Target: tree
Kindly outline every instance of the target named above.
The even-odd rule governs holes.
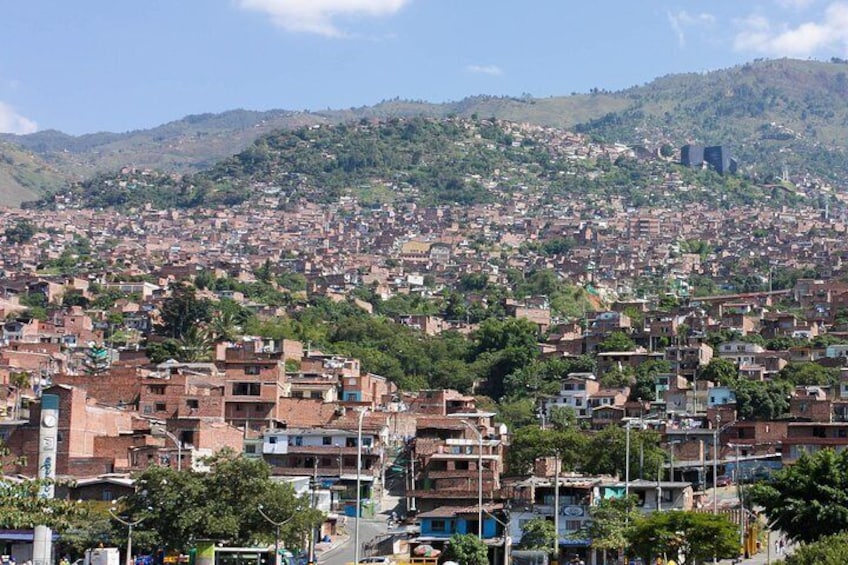
[[[705,513],[685,511],[654,512],[636,521],[628,536],[631,549],[647,563],[652,561],[653,557],[673,558],[680,557],[680,563],[701,563],[714,557],[721,559],[738,557],[739,551],[739,538],[736,526],[724,516]]]
[[[148,531],[152,542],[167,548],[179,549],[198,539],[212,539],[235,545],[247,546],[260,540],[266,542],[274,539],[274,528],[258,513],[257,508],[261,503],[264,512],[276,520],[292,519],[280,533],[286,542],[296,546],[300,534],[321,521],[321,512],[311,509],[308,497],[298,497],[291,485],[271,480],[269,467],[264,461],[246,458],[228,450],[223,450],[208,460],[209,473],[200,473],[193,470],[177,471],[170,467],[150,466],[136,478],[136,492],[128,497],[124,509],[130,516],[145,516],[139,532]]]
[[[587,447],[582,470],[590,474],[604,474],[622,477],[626,475],[626,428],[610,425],[592,436]],[[656,432],[649,430],[639,430],[631,429],[630,436],[630,451],[629,455],[631,476],[637,475],[641,478],[655,479],[665,459],[665,453],[659,445],[660,437]]]
[[[23,219],[18,219],[15,224],[7,228],[4,233],[7,244],[21,244],[29,242],[35,234],[35,227],[29,220]]]
[[[562,431],[571,428],[575,428],[579,425],[576,411],[573,407],[567,406],[552,406],[550,412],[550,424],[555,430]]]
[[[551,552],[556,540],[556,535],[553,522],[543,517],[536,517],[526,522],[522,527],[522,531],[521,540],[519,546],[521,550],[543,550]]]
[[[656,375],[658,374],[671,372],[671,365],[668,361],[652,359],[644,362],[638,365],[635,370],[635,383],[631,388],[629,396],[629,400],[635,400],[652,401],[657,400],[656,387]]]
[[[523,474],[528,472],[532,467],[535,460],[542,457],[559,456],[563,470],[575,470],[580,467],[583,455],[586,451],[586,438],[577,428],[570,428],[562,430],[543,429],[535,425],[516,429],[508,457],[509,470],[514,474]]]
[[[632,494],[630,499],[605,499],[589,509],[591,520],[586,531],[587,535],[592,541],[592,546],[601,550],[605,553],[609,551],[622,551],[628,544],[628,536],[633,526],[641,514],[635,507],[635,498]]]
[[[745,420],[775,420],[789,413],[789,400],[793,385],[785,381],[768,381],[764,382],[742,379],[737,384],[734,390],[736,397],[737,413],[739,418]]]
[[[82,507],[72,500],[57,498],[47,498],[42,496],[45,487],[52,483],[47,480],[27,480],[16,481],[4,478],[0,483],[0,528],[9,529],[31,529],[38,525],[44,525],[58,531],[63,531],[69,528],[72,524],[85,519],[86,508]],[[4,461],[9,462],[10,453],[4,444],[0,443],[0,474],[2,474]]]
[[[454,534],[449,541],[444,554],[446,559],[455,561],[463,565],[488,565],[488,549],[484,542],[475,535],[471,534]]]
[[[733,386],[738,380],[738,370],[736,366],[732,361],[722,358],[713,358],[701,371],[698,376],[698,380],[705,380],[710,381],[719,385]]]
[[[600,344],[599,343],[598,350],[602,352],[614,352],[631,351],[635,349],[636,345],[634,341],[624,332],[614,332]]]
[[[769,522],[774,524],[774,528],[782,530],[792,539],[799,542],[812,542],[822,537],[848,530],[848,451],[835,452],[830,449],[824,449],[812,455],[803,454],[794,465],[788,466],[774,473],[769,483],[760,483],[750,487],[750,497],[753,502],[762,506]]]
[[[191,363],[205,361],[209,360],[210,353],[213,343],[206,331],[201,330],[196,326],[191,326],[186,330],[178,341],[178,347],[179,351],[178,358],[179,361]]]
[[[534,425],[537,421],[536,407],[532,399],[528,398],[522,398],[506,397],[501,399],[497,404],[497,420],[507,425],[508,429],[515,430],[525,427]]]
[[[816,363],[808,362],[802,362],[800,363],[789,363],[778,373],[777,378],[788,382],[795,386],[804,385],[819,385],[836,384],[838,380],[840,369],[836,368],[825,367]]]
[[[178,286],[170,297],[164,300],[161,310],[162,328],[165,336],[179,339],[192,327],[209,321],[212,311],[210,302],[206,299],[198,300],[194,288],[185,286]]]
[[[848,533],[842,533],[823,537],[816,541],[808,544],[804,544],[795,549],[792,555],[788,556],[785,561],[785,565],[842,565],[848,562]]]
[[[629,386],[633,379],[633,370],[630,366],[620,367],[616,367],[614,366],[608,370],[600,377],[599,382],[601,387],[610,389],[613,388],[617,388],[622,389]]]

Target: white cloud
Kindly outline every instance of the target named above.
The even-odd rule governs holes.
[[[499,67],[495,65],[466,65],[466,71],[472,73],[480,74],[484,74],[492,76],[499,76],[503,74],[503,70]]]
[[[237,0],[242,8],[267,14],[274,24],[288,31],[313,33],[331,37],[343,37],[348,36],[335,23],[336,18],[363,16],[376,17],[394,14],[412,0]]]
[[[4,133],[23,134],[33,133],[39,129],[35,122],[24,117],[19,114],[10,106],[0,101],[0,132]]]
[[[829,4],[818,21],[801,22],[793,27],[786,24],[775,24],[762,16],[753,15],[737,22],[740,28],[734,40],[734,48],[739,51],[750,51],[772,56],[806,57],[818,54],[824,55],[835,52],[843,56],[848,54],[848,1],[840,1]]]
[[[685,30],[689,28],[712,25],[715,21],[715,17],[709,13],[691,14],[684,10],[673,13],[668,11],[667,16],[672,29],[677,36],[680,47],[684,47],[686,43]]]

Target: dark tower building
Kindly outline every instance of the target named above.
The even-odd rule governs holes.
[[[681,148],[681,164],[688,167],[696,168],[702,166],[704,159],[704,146],[692,144],[687,144]]]
[[[703,160],[707,162],[714,170],[720,174],[724,174],[725,172],[732,173],[736,173],[736,161],[732,158],[730,149],[726,146],[719,145],[707,147],[703,150]]]

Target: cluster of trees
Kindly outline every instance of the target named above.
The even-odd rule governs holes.
[[[563,472],[581,472],[592,475],[624,476],[627,463],[626,430],[616,426],[610,426],[592,435],[583,434],[576,424],[573,414],[564,409],[553,417],[552,427],[543,429],[536,425],[530,425],[519,428],[514,432],[507,462],[511,472],[518,474],[531,472],[533,462],[540,457],[555,457],[559,459]],[[633,429],[630,433],[630,475],[637,478],[655,479],[660,475],[665,458],[665,452],[660,446],[660,435],[654,431]]]
[[[112,505],[98,501],[82,502],[38,497],[44,481],[3,482],[0,491],[0,527],[28,529],[40,524],[49,526],[62,536],[57,553],[83,554],[84,549],[101,545],[124,545],[128,530],[114,516],[140,523],[133,530],[133,544],[141,552],[162,549],[187,550],[197,539],[216,540],[229,545],[244,546],[273,543],[276,529],[259,511],[275,522],[284,524],[280,529],[280,538],[291,547],[301,546],[306,533],[323,520],[322,513],[312,508],[307,497],[298,497],[290,484],[271,480],[269,466],[260,459],[248,459],[226,449],[208,459],[209,472],[189,470],[177,471],[169,467],[151,466],[135,477],[137,488],[133,494]]]
[[[592,546],[605,554],[603,561],[607,562],[606,554],[620,555],[627,554],[633,557],[640,557],[643,563],[653,563],[655,557],[661,557],[665,563],[668,559],[679,559],[681,563],[703,563],[713,559],[736,558],[738,554],[738,533],[735,525],[725,516],[699,512],[681,511],[656,512],[642,515],[635,507],[635,496],[629,499],[606,499],[590,509],[591,522],[584,530],[577,532],[576,536],[592,538]],[[543,518],[536,518],[526,523],[522,528],[521,549],[550,550],[554,545],[556,536],[552,522]]]
[[[824,449],[811,455],[805,454],[794,464],[774,473],[770,481],[753,485],[746,494],[753,503],[762,507],[765,516],[772,529],[782,531],[792,540],[801,545],[786,561],[787,565],[835,565],[848,562],[848,538],[845,533],[848,529],[848,451],[835,451],[831,449]]]

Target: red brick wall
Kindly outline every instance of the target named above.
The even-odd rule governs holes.
[[[136,406],[140,390],[140,378],[135,367],[114,367],[108,372],[99,376],[80,375],[74,376],[61,374],[54,377],[54,384],[65,384],[86,389],[90,398],[94,398],[101,403],[116,406],[122,403],[127,406]]]

